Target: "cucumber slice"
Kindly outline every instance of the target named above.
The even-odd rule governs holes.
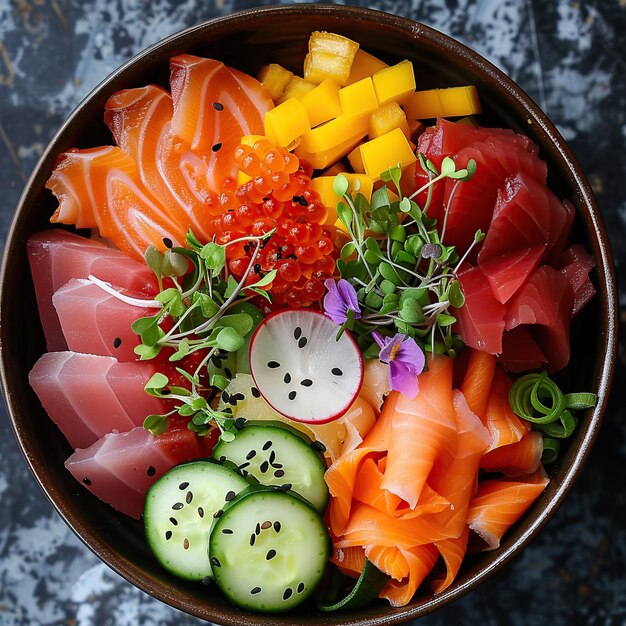
[[[277,423],[255,423],[247,422],[230,443],[221,441],[214,447],[213,458],[220,460],[227,460],[237,465],[244,476],[249,474],[261,484],[279,486],[290,485],[290,489],[307,500],[323,513],[328,502],[329,494],[324,478],[326,467],[324,460],[311,446],[310,440],[303,434]]]
[[[330,541],[322,519],[317,511],[306,501],[294,494],[273,488],[254,486],[244,492],[224,509],[224,513],[217,521],[210,536],[209,548],[215,581],[223,593],[234,603],[243,608],[264,612],[282,612],[296,607],[311,595],[321,580],[327,565],[330,552]]]
[[[144,525],[147,542],[155,556],[163,567],[180,578],[191,580],[202,580],[213,575],[208,553],[208,541],[213,521],[228,501],[233,500],[238,493],[250,485],[236,472],[222,465],[207,461],[195,461],[174,467],[153,484],[147,493],[144,510]]]

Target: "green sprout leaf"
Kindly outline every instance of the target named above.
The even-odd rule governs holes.
[[[346,176],[340,173],[336,175],[333,181],[333,191],[339,198],[343,198],[347,194],[349,187],[349,182]]]

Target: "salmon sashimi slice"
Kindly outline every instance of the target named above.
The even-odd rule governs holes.
[[[439,551],[446,568],[446,573],[443,577],[434,579],[431,584],[431,588],[435,593],[439,593],[451,585],[459,571],[467,549],[469,533],[469,528],[465,525],[460,537],[435,542],[435,546]]]
[[[512,383],[501,367],[497,367],[495,372],[486,413],[486,426],[492,438],[487,451],[493,450],[499,447],[519,442],[522,438],[531,428],[530,424],[517,416],[510,407],[508,396]]]
[[[537,472],[527,477],[523,481],[505,480],[487,480],[480,483],[478,491],[471,503],[468,515],[468,522],[469,528],[478,534],[487,544],[486,550],[497,549],[504,534],[528,509],[544,490],[549,480],[541,467]]]
[[[376,462],[373,458],[369,457],[363,461],[360,467],[354,484],[354,488],[352,496],[354,500],[367,504],[372,507],[391,515],[396,508],[400,505],[402,501],[399,497],[380,487],[384,474],[380,471]]]
[[[461,391],[471,411],[480,418],[484,425],[486,421],[486,410],[493,378],[496,367],[496,360],[495,356],[486,352],[478,350],[471,350],[467,367],[461,387]]]
[[[236,178],[238,168],[233,153],[244,135],[264,135],[264,116],[274,105],[269,93],[253,77],[246,77],[242,74],[215,60],[184,54],[170,59],[170,83],[174,109],[172,128],[176,135],[190,145],[191,149],[206,158],[209,187],[216,191],[227,177]]]
[[[331,558],[330,561],[336,565],[343,574],[351,577],[358,578],[362,571],[366,560],[364,547],[359,546],[342,549],[335,549]]]
[[[387,599],[392,606],[397,607],[405,606],[410,601],[421,584],[431,571],[439,557],[439,552],[434,545],[414,546],[408,549],[400,549],[399,552],[406,561],[409,572],[408,577],[401,581],[390,580],[385,586],[379,595],[380,598]]]
[[[437,457],[445,447],[454,445],[456,437],[452,399],[452,359],[445,357],[429,358],[428,371],[419,376],[419,392],[412,401],[402,394],[397,395],[392,422],[392,432],[387,461],[387,465],[381,487],[405,500],[412,509],[416,506],[429,473]]]
[[[369,545],[364,548],[365,557],[370,560],[375,567],[397,581],[401,581],[410,575],[409,566],[406,558],[402,553],[401,549],[395,546],[389,547],[373,545]]]
[[[540,431],[531,430],[525,434],[519,442],[496,448],[484,455],[481,460],[480,467],[488,471],[501,472],[507,476],[514,477],[535,472],[539,467],[543,451],[543,437]]]
[[[176,220],[187,227],[191,227],[198,238],[207,242],[212,236],[210,206],[217,205],[214,195],[208,187],[206,163],[190,149],[189,145],[175,135],[171,127],[173,108],[171,95],[161,87],[149,85],[145,87],[125,90],[116,93],[106,103],[105,121],[111,130],[117,145],[136,161],[142,183]]]
[[[447,509],[450,507],[450,501],[433,489],[427,482],[424,486],[417,504],[413,509],[409,508],[407,504],[402,501],[402,506],[390,512],[393,516],[409,519],[429,514],[438,513]]]
[[[163,251],[166,247],[164,240],[170,240],[175,246],[185,241],[185,226],[176,221],[164,208],[155,201],[141,182],[135,161],[118,147],[106,146],[82,150],[75,149],[62,154],[52,175],[46,185],[57,196],[60,205],[50,220],[55,223],[75,224],[79,228],[98,228],[101,236],[108,239],[117,247],[132,257],[141,260],[150,243]],[[74,205],[78,206],[78,214],[74,210]]]

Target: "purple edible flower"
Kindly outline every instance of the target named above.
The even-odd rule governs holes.
[[[362,316],[356,292],[350,283],[346,279],[341,279],[336,283],[333,279],[329,278],[323,283],[328,291],[324,297],[323,304],[326,315],[336,324],[340,325],[345,323],[348,319],[348,310],[354,311],[354,319],[358,319]]]
[[[372,332],[372,336],[381,349],[379,356],[380,361],[389,365],[391,388],[400,392],[410,399],[414,398],[418,392],[418,376],[423,370],[425,363],[425,355],[413,339],[397,334],[393,337],[383,337],[377,332]]]

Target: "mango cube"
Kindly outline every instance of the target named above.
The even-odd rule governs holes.
[[[364,173],[363,161],[361,156],[360,145],[358,145],[347,156],[349,162],[352,168],[355,173]]]
[[[265,133],[270,142],[277,146],[282,147],[287,146],[303,134],[310,130],[310,123],[305,109],[300,101],[295,98],[290,99],[270,110],[265,115]]]
[[[327,79],[333,80],[342,87],[348,79],[354,58],[359,48],[359,44],[347,38],[337,34],[320,31],[316,31],[311,34],[309,41],[309,51],[305,58],[304,65],[304,76],[307,81],[318,84]]]
[[[378,101],[380,107],[394,100],[401,104],[415,91],[415,79],[412,62],[405,60],[397,64],[380,70],[373,75],[372,78]]]
[[[455,117],[472,115],[481,112],[481,106],[475,86],[465,86],[442,89],[437,89],[422,91],[417,91],[410,96],[405,105],[405,110],[408,116],[414,119],[425,119],[439,117]]]
[[[329,120],[339,116],[341,113],[341,106],[339,96],[339,87],[334,81],[327,79],[321,83],[302,97],[301,101],[307,113],[312,128]]]
[[[345,173],[349,172],[348,168],[341,162],[337,162],[327,169],[323,174],[325,176],[334,176],[340,173]]]
[[[303,149],[301,144],[297,146],[294,152],[301,159],[305,160],[311,164],[314,169],[324,169],[333,164],[348,154],[360,141],[361,136],[355,138],[349,139],[341,143],[323,150],[311,152]]]
[[[353,139],[359,139],[363,137],[367,134],[369,119],[367,115],[359,118],[349,118],[344,115],[340,116],[304,133],[301,137],[300,146],[304,151],[311,152],[324,151]]]
[[[259,81],[269,92],[273,101],[277,100],[284,92],[294,73],[277,64],[270,64],[261,68],[257,77]]]
[[[370,115],[369,127],[369,131],[368,135],[370,139],[374,139],[383,135],[395,128],[400,128],[407,138],[411,138],[411,133],[406,115],[397,102],[393,101],[379,108]]]
[[[339,90],[339,97],[343,114],[349,117],[357,117],[368,114],[374,111],[378,108],[378,102],[372,79],[367,77]]]
[[[333,187],[334,176],[321,176],[311,180],[311,188],[319,194],[321,201],[328,209],[326,224],[334,224],[337,219],[336,206],[340,199],[335,193]],[[348,179],[349,186],[348,193],[352,195],[360,193],[366,197],[370,201],[373,190],[373,181],[365,175],[361,174],[353,174],[347,173],[343,175]]]
[[[387,64],[376,57],[368,53],[361,49],[359,49],[354,58],[346,85],[350,85],[364,78],[371,76],[378,71],[387,67]]]
[[[276,99],[275,103],[280,104],[291,98],[295,98],[301,100],[305,94],[314,89],[316,85],[313,84],[306,81],[302,78],[296,75],[292,76],[283,93],[280,97]]]
[[[375,181],[379,179],[381,173],[399,164],[403,168],[413,163],[417,160],[415,155],[411,148],[408,140],[400,128],[396,128],[386,134],[365,143],[360,146],[361,155],[363,162],[365,173]]]

